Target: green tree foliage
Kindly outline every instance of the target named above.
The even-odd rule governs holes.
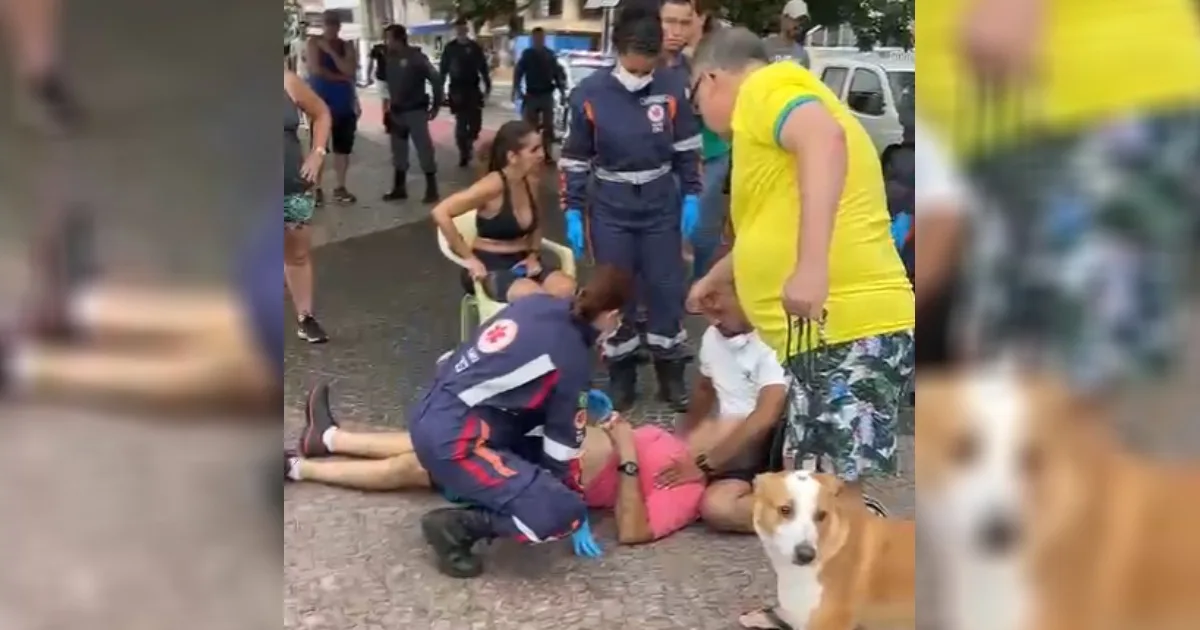
[[[876,46],[898,46],[911,49],[913,44],[912,22],[915,0],[806,0],[814,24],[829,27],[835,27],[840,24],[847,24],[854,30],[861,48],[868,50]],[[723,18],[763,34],[777,30],[779,17],[786,0],[769,0],[757,2],[741,0],[720,0],[716,3]]]
[[[477,29],[487,22],[496,25],[506,24],[509,28],[511,33],[516,34],[524,31],[523,22],[521,15],[530,7],[530,0],[430,0],[431,11],[435,13],[443,13],[463,17],[470,21]]]

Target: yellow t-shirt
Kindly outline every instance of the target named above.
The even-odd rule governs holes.
[[[1018,116],[1022,127],[1062,131],[1070,130],[1132,111],[1162,111],[1200,102],[1200,13],[1195,0],[1046,0],[1048,8],[1042,52],[1037,62],[1039,79],[1019,96],[991,110],[985,122],[980,115],[980,102],[971,74],[959,52],[959,30],[970,4],[967,0],[920,0],[916,22],[917,54],[918,108],[922,119],[939,128],[959,154],[967,156],[1000,146],[1013,137]]]
[[[739,301],[764,341],[786,359],[787,317],[781,302],[782,286],[795,267],[801,211],[795,157],[779,145],[777,136],[788,116],[795,107],[816,100],[823,104],[844,128],[848,146],[848,173],[835,221],[830,251],[826,335],[827,343],[839,343],[914,327],[914,296],[892,238],[879,156],[869,136],[845,106],[819,79],[797,63],[779,62],[755,71],[745,80],[738,95],[732,118],[733,155],[731,216],[735,237],[732,254]],[[793,353],[801,341],[794,338]]]

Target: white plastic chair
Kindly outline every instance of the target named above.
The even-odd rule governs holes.
[[[480,282],[474,280],[474,292],[463,296],[460,306],[460,337],[463,341],[469,338],[478,324],[487,320],[507,306],[506,302],[492,300]],[[576,274],[576,267],[572,250],[568,247],[544,238],[541,245],[559,257],[559,270],[574,278]],[[455,226],[467,244],[471,245],[476,237],[476,211],[470,211],[454,218]],[[435,228],[438,240],[439,248],[444,256],[461,268],[466,269],[465,261],[453,251],[441,230]]]

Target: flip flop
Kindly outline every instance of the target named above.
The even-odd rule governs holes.
[[[753,630],[794,630],[792,626],[779,617],[774,607],[766,607],[764,608],[744,614],[739,617],[739,623],[742,628]]]

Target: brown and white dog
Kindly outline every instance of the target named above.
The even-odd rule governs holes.
[[[917,406],[918,521],[938,564],[939,614],[946,630],[1180,630],[1200,627],[1200,466],[1166,465],[1128,451],[1060,382],[1047,375],[1028,375],[1000,366],[970,372],[920,377]]]
[[[742,616],[742,627],[806,630],[851,630],[861,624],[874,628],[911,628],[915,626],[915,522],[880,518],[867,510],[859,493],[848,491],[836,477],[802,471],[760,474],[754,481],[754,526],[777,576],[778,607]]]

